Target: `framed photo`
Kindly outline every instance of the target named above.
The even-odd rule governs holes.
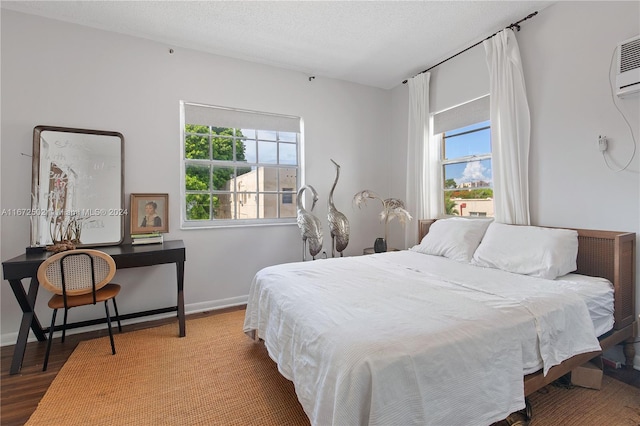
[[[140,234],[156,232],[165,233],[169,231],[168,224],[168,210],[168,194],[156,194],[132,193],[130,197],[131,227],[131,234]]]

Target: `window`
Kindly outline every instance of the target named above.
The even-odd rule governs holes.
[[[292,204],[293,202],[293,188],[283,188],[284,194],[283,192],[282,199],[282,204]]]
[[[434,130],[440,130],[441,146],[442,190],[444,214],[461,216],[494,217],[490,120],[486,119],[489,113],[488,96],[479,99],[446,111],[446,115],[440,117],[434,116]]]
[[[296,214],[295,195],[299,187],[300,117],[294,117],[181,102],[183,170],[182,177],[182,227],[198,227],[262,223],[295,223]]]

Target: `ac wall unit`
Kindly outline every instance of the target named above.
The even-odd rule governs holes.
[[[623,97],[640,91],[640,35],[619,43],[617,50],[616,88],[618,97]]]

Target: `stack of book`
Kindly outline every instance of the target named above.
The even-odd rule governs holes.
[[[133,245],[159,243],[163,243],[163,234],[156,232],[152,233],[136,234],[131,235]]]

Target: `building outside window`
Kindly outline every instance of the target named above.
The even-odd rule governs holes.
[[[183,170],[182,177],[182,226],[186,228],[246,224],[295,223],[296,212],[295,199],[300,177],[300,118],[273,114],[181,102]]]
[[[443,214],[461,216],[488,217],[494,217],[490,121],[488,120],[489,110],[488,97],[484,97],[446,111],[440,118],[437,113],[434,118],[434,129],[440,131],[438,135],[441,141],[442,194],[444,210]]]
[[[283,188],[284,194],[283,192],[282,199],[282,204],[293,204],[293,194],[294,188]]]

